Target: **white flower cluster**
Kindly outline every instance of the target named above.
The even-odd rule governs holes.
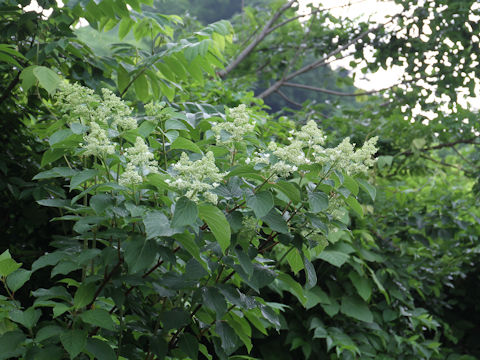
[[[96,108],[98,107],[101,101],[100,97],[95,94],[93,90],[82,86],[78,84],[70,84],[67,82],[61,82],[59,90],[56,95],[57,104],[60,111],[63,115],[63,117],[67,123],[79,122],[86,125],[97,118]]]
[[[131,186],[140,184],[143,181],[142,176],[140,176],[134,164],[130,163],[128,163],[123,173],[120,175],[119,180],[119,184],[123,186]]]
[[[365,142],[362,148],[355,150],[354,148],[355,144],[350,144],[350,138],[346,137],[336,148],[325,149],[320,146],[314,146],[314,151],[313,155],[316,163],[324,164],[324,163],[329,162],[333,163],[337,167],[341,169],[349,175],[352,175],[360,173],[366,173],[370,167],[374,165],[376,160],[372,157],[377,151],[376,144],[379,137],[374,137]]]
[[[71,84],[63,82],[56,96],[58,106],[67,124],[80,123],[89,127],[90,129],[88,134],[84,136],[84,144],[82,145],[85,150],[85,155],[92,155],[102,157],[108,154],[113,154],[115,150],[115,145],[110,139],[107,130],[110,127],[119,131],[124,131],[137,128],[137,120],[131,116],[132,110],[118,97],[114,93],[107,89],[102,89],[102,97],[94,93],[93,90],[82,86],[78,84]]]
[[[154,156],[152,152],[150,152],[148,147],[144,140],[140,137],[136,137],[136,141],[134,146],[127,149],[126,152],[126,157],[128,158],[129,162],[141,169],[142,172],[158,172],[158,161],[154,160]]]
[[[235,108],[227,109],[227,121],[220,123],[213,123],[212,130],[215,133],[217,144],[222,145],[230,145],[243,140],[244,135],[254,130],[255,124],[251,122],[248,112],[245,105],[242,104]],[[222,135],[222,132],[226,132],[228,137],[226,140]]]
[[[257,165],[269,166],[270,175],[275,179],[277,176],[286,177],[297,170],[300,166],[314,163],[324,165],[327,161],[349,174],[365,173],[376,161],[371,158],[377,150],[375,146],[377,138],[373,138],[367,141],[362,148],[355,151],[354,146],[350,142],[349,138],[344,139],[340,145],[332,149],[326,149],[322,146],[326,138],[323,132],[319,129],[314,121],[310,120],[306,125],[302,126],[299,131],[291,130],[290,144],[282,147],[273,142],[268,145],[267,151],[263,152],[255,152],[252,159],[246,159],[247,164],[252,161]]]
[[[110,141],[108,137],[106,129],[101,128],[99,124],[92,122],[90,125],[90,133],[84,136],[85,144],[82,145],[85,150],[84,155],[92,155],[100,157],[104,157],[115,152],[115,144]]]
[[[124,186],[135,185],[139,184],[143,181],[142,176],[151,173],[158,173],[158,162],[154,158],[154,154],[149,149],[146,143],[141,137],[137,137],[134,146],[127,149],[125,153],[128,162],[124,172],[120,175],[119,184]]]
[[[218,183],[223,179],[226,174],[225,173],[221,173],[215,163],[215,158],[212,152],[208,152],[202,159],[195,161],[191,161],[186,153],[182,153],[180,160],[172,166],[176,174],[174,181],[167,181],[171,186],[182,192],[186,191],[185,196],[194,201],[199,201],[198,195],[202,195],[204,199],[212,203],[216,204],[218,200],[218,196],[210,191],[221,184]]]
[[[78,84],[71,84],[64,82],[60,85],[60,90],[56,96],[58,106],[68,124],[79,122],[85,125],[89,125],[93,122],[103,126],[111,126],[116,129],[123,131],[137,128],[137,123],[135,118],[131,117],[132,110],[118,97],[110,90],[103,88],[101,97],[93,92],[93,90],[82,86]]]

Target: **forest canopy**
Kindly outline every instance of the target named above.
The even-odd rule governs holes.
[[[0,2],[0,100],[1,126],[0,191],[2,211],[0,253],[0,359],[265,359],[433,359],[468,360],[480,358],[478,305],[480,210],[479,130],[477,99],[480,6],[473,0],[396,0],[395,12],[379,17],[346,17],[351,2],[308,4],[308,16],[299,12],[299,0],[68,0],[61,6],[54,0],[39,0],[36,9],[28,0]],[[398,83],[369,90],[359,89],[356,77],[394,69],[403,68]]]

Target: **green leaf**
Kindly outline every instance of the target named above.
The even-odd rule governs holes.
[[[108,311],[101,309],[92,309],[94,310],[89,310],[81,314],[80,316],[83,321],[92,325],[96,326],[110,330],[115,330],[115,324],[112,319]]]
[[[247,197],[246,203],[248,207],[254,211],[256,217],[259,219],[267,215],[274,206],[274,199],[272,194],[268,191],[264,191],[257,193],[252,196]]]
[[[21,288],[25,283],[25,282],[29,280],[32,273],[33,272],[23,269],[20,268],[8,275],[6,280],[8,286],[10,290],[14,292]]]
[[[373,322],[373,316],[369,309],[367,305],[363,300],[356,296],[343,296],[340,311],[344,314],[358,320],[366,322]]]
[[[215,331],[219,336],[221,340],[222,345],[222,349],[227,353],[227,355],[231,354],[237,347],[237,343],[240,341],[234,330],[225,322],[220,321],[216,321],[215,326]]]
[[[308,258],[304,256],[303,258],[305,274],[306,274],[306,282],[305,287],[307,290],[313,288],[317,283],[317,276],[316,271],[313,265]]]
[[[33,73],[38,80],[40,85],[41,86],[46,89],[51,96],[55,91],[61,81],[60,77],[56,73],[50,69],[46,67],[42,66],[37,66],[33,69]]]
[[[369,300],[372,293],[372,289],[370,283],[370,282],[367,277],[362,277],[356,272],[352,271],[349,273],[349,277],[352,282],[358,293],[362,298],[363,300],[367,301]]]
[[[182,309],[175,309],[168,311],[164,312],[161,316],[161,320],[164,326],[163,331],[167,331],[171,329],[178,329],[189,324],[191,320],[190,314],[186,311]]]
[[[147,238],[148,239],[159,237],[171,236],[179,232],[175,229],[171,228],[170,223],[168,219],[164,213],[159,211],[151,211],[144,216],[143,220],[145,227]]]
[[[254,270],[252,261],[251,261],[250,257],[241,250],[236,248],[235,252],[239,261],[240,265],[245,272],[249,277],[253,274],[253,270]]]
[[[265,222],[272,230],[277,232],[280,233],[287,234],[289,233],[289,229],[286,221],[281,215],[276,208],[272,208],[269,213],[265,216],[260,219]]]
[[[93,300],[96,289],[96,285],[94,283],[90,283],[86,284],[84,282],[77,290],[74,296],[73,303],[74,301],[74,307],[77,309],[81,308],[87,305]]]
[[[182,197],[176,201],[175,210],[172,221],[172,227],[178,227],[190,225],[193,225],[197,219],[198,215],[198,209],[196,203],[192,201],[185,197]]]
[[[80,330],[68,330],[61,334],[60,339],[63,346],[70,356],[71,359],[75,358],[76,356],[84,350],[87,342],[87,332]]]
[[[142,74],[138,76],[134,82],[134,85],[135,91],[138,97],[141,101],[146,102],[149,100],[149,88],[147,79],[145,75],[143,74]]]
[[[215,312],[217,320],[220,320],[227,311],[227,304],[225,300],[223,295],[215,288],[211,287],[207,287],[203,289],[203,303],[206,307]]]
[[[330,250],[324,250],[319,254],[318,253],[317,257],[337,267],[341,267],[349,258],[349,255],[338,251]]]
[[[312,289],[308,290],[305,291],[305,295],[307,299],[307,301],[305,306],[308,310],[314,307],[319,304],[321,304],[330,305],[331,303],[330,299],[326,293],[322,291],[320,287],[317,286]]]
[[[325,193],[319,192],[309,192],[308,195],[308,199],[310,210],[313,213],[317,213],[321,211],[325,210],[328,208],[328,204],[329,202],[328,197]]]
[[[16,330],[12,331],[6,332],[0,335],[0,348],[1,350],[0,355],[0,359],[17,358],[21,358],[22,348],[21,344],[25,341],[26,337],[24,333],[20,331]]]
[[[363,217],[363,211],[362,207],[359,203],[353,196],[349,196],[346,200],[345,202],[361,217]]]
[[[223,252],[229,247],[231,239],[231,233],[230,226],[224,214],[221,210],[216,207],[212,205],[198,205],[199,217],[208,225],[214,236],[218,242]]]
[[[198,360],[199,345],[198,341],[196,337],[188,333],[185,333],[181,338],[178,345],[180,349],[181,350],[188,356],[193,360]]]
[[[70,185],[70,189],[72,189],[95,177],[98,173],[98,171],[93,169],[87,169],[78,173],[71,178]]]
[[[22,88],[25,92],[29,90],[32,86],[34,86],[37,80],[33,72],[36,66],[32,65],[27,67],[23,69],[20,75],[20,80],[22,80],[22,85],[21,83]]]
[[[31,307],[24,311],[17,309],[10,311],[9,316],[10,320],[15,321],[13,322],[19,323],[26,327],[26,328],[31,329],[35,326],[39,319],[41,315],[41,311],[38,309],[33,308],[35,307]]]
[[[90,198],[90,205],[93,209],[97,215],[101,215],[106,209],[113,206],[114,205],[114,201],[111,195],[109,194],[101,193],[96,195],[95,195]]]
[[[198,245],[196,244],[194,239],[191,235],[187,234],[178,234],[174,236],[174,237],[177,242],[181,244],[183,248],[199,262],[200,262],[205,269],[207,269],[207,265],[204,260],[200,257],[200,253]]]
[[[202,153],[201,149],[194,143],[191,141],[187,139],[182,137],[178,137],[171,145],[170,148],[173,149],[189,150],[195,153]]]
[[[118,90],[122,93],[127,87],[130,81],[130,77],[128,72],[120,65],[117,69],[117,82]],[[121,27],[122,25],[123,19],[120,25]]]
[[[357,179],[357,181],[361,188],[367,192],[373,201],[375,200],[376,196],[376,188],[368,183],[368,182],[362,179]]]
[[[63,156],[66,152],[66,148],[57,148],[53,149],[49,149],[42,154],[41,165],[39,166],[43,167],[57,160]]]
[[[283,180],[281,180],[276,183],[275,183],[274,187],[284,194],[285,195],[295,204],[295,203],[299,203],[301,200],[301,195],[298,186],[293,183]]]
[[[291,269],[294,273],[294,274],[298,274],[298,272],[304,268],[304,265],[302,257],[299,252],[296,248],[292,248],[294,249],[290,251],[289,252],[286,257],[286,259],[289,264]]]
[[[114,351],[109,344],[97,338],[88,338],[86,346],[86,350],[93,355],[94,355],[95,359],[102,360],[116,360],[117,357]]]
[[[254,325],[262,334],[267,335],[268,333],[265,327],[259,319],[256,309],[253,311],[244,312],[244,314],[253,326]]]
[[[6,277],[11,274],[19,268],[22,264],[23,263],[18,263],[13,260],[13,259],[9,258],[5,258],[2,260],[0,260],[0,277]],[[9,252],[7,249],[2,255]]]
[[[154,261],[157,255],[157,245],[156,241],[150,239],[146,239],[140,235],[135,237],[125,245],[125,261],[128,266],[128,270],[130,274],[134,274],[139,272],[145,269],[150,267]]]
[[[65,331],[65,329],[59,326],[53,325],[47,325],[38,330],[36,334],[35,341],[39,343],[43,341],[52,337],[58,336]]]
[[[284,273],[281,273],[277,276],[276,281],[284,282],[283,283],[287,285],[283,288],[293,294],[304,306],[307,302],[307,298],[305,296],[304,291],[301,285],[290,276],[289,275]]]
[[[129,17],[123,17],[119,24],[118,32],[118,36],[121,41],[127,34],[128,34],[135,23],[136,22]],[[122,90],[126,87],[123,87],[121,91],[124,91]]]
[[[344,175],[344,181],[343,186],[347,188],[349,190],[356,196],[357,196],[359,191],[359,187],[356,181],[351,177],[347,175]]]

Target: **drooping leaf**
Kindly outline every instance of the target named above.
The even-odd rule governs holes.
[[[86,331],[80,330],[67,330],[60,335],[60,339],[63,346],[70,356],[71,359],[75,358],[79,354],[85,349],[87,342],[87,335]]]
[[[81,308],[87,305],[93,300],[95,292],[97,287],[94,283],[83,283],[77,290],[74,296],[73,303],[74,301],[74,307],[77,309]]]
[[[267,215],[273,207],[274,203],[273,195],[268,191],[262,191],[251,196],[247,197],[246,203],[248,207],[254,211],[256,217],[259,219]]]
[[[92,325],[96,326],[110,330],[115,330],[115,324],[112,319],[108,311],[101,309],[93,309],[82,313],[80,316],[83,321]]]
[[[224,214],[221,210],[216,207],[212,205],[198,205],[199,217],[207,224],[210,229],[224,252],[229,247],[231,239],[231,233],[230,226]]]
[[[227,304],[225,300],[223,295],[215,288],[211,287],[204,288],[202,293],[203,297],[203,304],[208,308],[214,311],[216,315],[217,320],[220,320],[227,311]]]
[[[196,203],[185,197],[182,197],[176,201],[175,210],[172,221],[172,227],[178,227],[185,226],[194,224],[198,216],[198,209]]]
[[[30,278],[32,272],[24,269],[19,268],[19,269],[8,275],[6,280],[8,286],[10,290],[14,292],[21,288]]]
[[[198,360],[199,345],[198,341],[196,337],[188,333],[185,333],[181,338],[178,345],[181,350],[193,360]]]
[[[86,346],[86,350],[93,355],[96,359],[101,360],[116,360],[117,356],[111,346],[106,342],[96,338],[88,338]]]
[[[328,197],[325,193],[321,192],[310,192],[308,195],[308,199],[310,210],[311,212],[315,214],[328,208]]]
[[[341,309],[340,309],[342,313],[355,319],[366,322],[373,322],[373,316],[369,309],[367,304],[363,300],[356,296],[351,295],[347,297],[347,295],[342,297]]]

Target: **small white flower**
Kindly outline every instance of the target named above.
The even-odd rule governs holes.
[[[252,159],[249,158],[245,159],[245,164],[248,164],[246,165],[250,164],[251,160]]]

